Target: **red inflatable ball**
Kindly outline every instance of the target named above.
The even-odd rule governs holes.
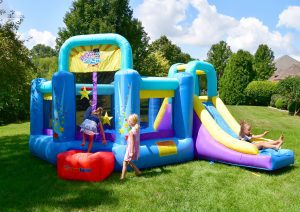
[[[114,169],[114,161],[115,161],[113,153],[109,152],[102,152],[90,153],[84,152],[80,150],[72,150],[58,154],[57,159],[57,166],[58,176],[63,179],[70,180],[92,181],[93,182],[102,181],[110,175]]]

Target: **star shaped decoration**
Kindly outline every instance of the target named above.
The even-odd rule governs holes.
[[[85,88],[84,86],[82,91],[80,91],[81,97],[81,99],[86,98],[89,100],[89,96],[88,96],[91,91],[86,90],[86,86]]]
[[[108,116],[107,110],[104,117],[103,115],[102,118],[102,123],[105,124],[109,124],[107,125],[111,126],[110,120],[114,117],[110,116]]]

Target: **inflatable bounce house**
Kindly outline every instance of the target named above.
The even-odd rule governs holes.
[[[108,144],[102,144],[97,137],[92,149],[92,153],[104,152],[113,154],[114,158],[113,165],[115,170],[121,170],[126,146],[126,137],[129,130],[126,118],[133,113],[140,115],[141,99],[148,99],[148,125],[142,124],[141,135],[140,157],[136,164],[140,169],[193,160],[195,157],[237,165],[269,170],[275,170],[294,163],[294,155],[292,151],[282,149],[278,151],[268,149],[260,151],[253,145],[237,139],[239,126],[217,95],[217,85],[216,74],[213,66],[208,63],[200,61],[193,61],[187,64],[175,64],[170,68],[168,77],[141,77],[137,71],[133,70],[132,52],[130,44],[124,37],[116,34],[96,34],[76,36],[69,39],[60,48],[58,63],[58,70],[53,76],[51,82],[40,78],[33,80],[31,90],[31,106],[30,111],[31,119],[29,147],[32,154],[56,165],[58,158],[67,158],[65,152],[80,153],[88,149],[81,146],[81,135],[76,124],[76,96],[91,98],[95,109],[97,102],[97,96],[109,96],[111,100],[111,118],[106,114],[103,118],[103,123],[111,123],[112,127],[104,129]],[[97,72],[116,71],[112,84],[98,84],[97,79]],[[93,84],[76,84],[74,73],[89,73],[93,73]],[[206,75],[207,81],[207,96],[199,96],[199,75]],[[59,153],[64,155],[58,157]]]
[[[96,89],[96,95],[109,95],[112,100],[111,110],[114,123],[112,129],[105,130],[107,141],[106,146],[96,140],[93,145],[92,152],[113,152],[115,159],[115,170],[121,170],[126,146],[126,136],[129,130],[126,118],[133,113],[140,114],[140,99],[149,99],[148,124],[141,129],[141,137],[140,158],[136,164],[140,169],[193,160],[194,156],[194,146],[192,137],[193,111],[193,77],[188,73],[178,73],[172,78],[148,77],[142,78],[137,71],[133,70],[132,52],[130,44],[124,37],[116,34],[78,35],[69,39],[62,45],[59,53],[58,70],[53,76],[51,82],[40,78],[33,80],[31,91],[31,125],[29,145],[31,153],[53,164],[57,164],[57,155],[68,150],[86,150],[86,147],[81,147],[81,139],[79,129],[76,125],[76,95],[86,96],[89,89]],[[74,73],[100,72],[102,71],[117,71],[114,76],[114,81],[110,84],[76,84]],[[48,126],[52,119],[52,129]]]

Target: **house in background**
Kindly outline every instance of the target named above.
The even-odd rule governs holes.
[[[275,60],[275,66],[277,70],[274,73],[269,79],[269,80],[274,81],[279,81],[286,78],[290,76],[300,76],[300,62],[297,60],[287,55],[285,55]]]

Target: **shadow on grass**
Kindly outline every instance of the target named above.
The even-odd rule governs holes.
[[[0,174],[0,201],[1,209],[8,210],[18,210],[16,211],[28,210],[53,208],[60,209],[67,209],[71,210],[92,208],[101,205],[115,205],[119,202],[118,198],[114,197],[111,188],[111,181],[106,181],[97,183],[93,183],[73,181],[68,181],[60,180],[57,176],[56,167],[46,162],[32,156],[29,151],[28,142],[28,135],[23,134],[16,136],[8,136],[0,138],[0,165],[1,169]]]
[[[128,179],[139,178],[152,178],[157,176],[164,175],[171,173],[171,171],[162,167],[156,167],[158,168],[147,169],[143,169],[141,170],[142,174],[138,176],[135,176],[134,171],[130,169],[127,172],[125,180],[120,180],[121,172],[115,172],[109,177],[109,181],[113,182],[114,183],[123,183],[127,181]]]
[[[277,170],[272,170],[274,171],[268,170],[270,171],[266,170],[258,169],[246,167],[241,167],[243,166],[239,167],[239,168],[252,172],[258,173],[271,176],[279,176],[288,174],[293,171],[293,170],[297,168],[297,166],[295,165],[289,165],[291,166],[284,167]]]
[[[172,172],[168,169],[163,168],[165,167],[159,167],[155,169],[146,169],[142,171],[142,173],[141,177],[149,178],[154,177],[161,175],[164,175]]]
[[[214,161],[202,160],[209,162],[212,166],[215,163],[224,165],[230,167],[238,167],[238,168],[252,172],[269,175],[272,176],[278,176],[287,174],[298,168],[298,166],[294,164],[286,167],[281,168],[277,170],[272,171],[270,170],[257,169],[249,167],[240,166],[226,163],[223,163],[218,161]]]
[[[296,169],[297,169],[297,166],[295,165],[289,165],[291,166],[284,167],[280,169],[272,171],[260,170],[256,171],[263,174],[266,174],[272,176],[278,176],[287,174],[291,172]]]

